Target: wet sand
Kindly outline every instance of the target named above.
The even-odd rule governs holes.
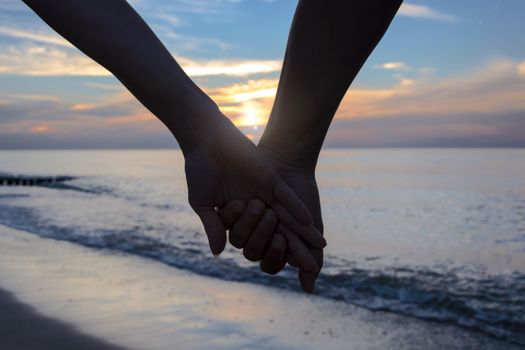
[[[514,349],[521,348],[478,333],[443,324],[429,322],[382,312],[373,312],[344,303],[293,292],[199,276],[146,259],[125,254],[90,249],[70,243],[45,239],[0,225],[0,349],[114,349],[121,348],[154,350],[159,349],[359,349]]]
[[[41,315],[33,308],[29,305],[21,303],[10,293],[4,290],[0,289],[0,347],[5,350],[41,349],[42,350],[68,350],[72,349],[87,350],[95,349],[106,350],[117,350],[125,348],[112,345],[100,339],[81,333],[71,325],[64,322]]]

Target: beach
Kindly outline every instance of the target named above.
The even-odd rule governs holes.
[[[422,149],[340,150],[324,150],[317,170],[327,242],[324,265],[313,295],[305,295],[299,289],[295,270],[287,268],[274,277],[262,274],[257,265],[245,260],[239,251],[228,246],[218,259],[212,256],[198,218],[188,205],[182,154],[176,150],[32,151],[0,151],[0,173],[25,180],[50,178],[64,181],[33,182],[33,186],[0,185],[0,281],[2,316],[0,348],[26,349],[28,341],[39,345],[32,348],[78,348],[80,342],[84,348],[179,349],[510,349],[524,347],[525,303],[525,178],[525,152],[521,150],[426,150]]]
[[[448,325],[424,321],[383,312],[373,312],[341,302],[278,289],[199,276],[147,259],[122,253],[90,249],[66,242],[40,238],[34,235],[0,226],[0,305],[12,305],[6,309],[2,307],[0,330],[2,349],[27,349],[26,344],[38,344],[37,349],[67,349],[73,343],[75,349],[262,349],[514,349],[520,348],[484,335]]]

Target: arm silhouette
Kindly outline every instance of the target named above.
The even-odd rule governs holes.
[[[314,0],[300,0],[297,7],[289,36],[277,94],[268,124],[258,146],[272,163],[286,182],[309,208],[314,220],[314,225],[323,233],[323,226],[318,189],[315,178],[315,167],[326,134],[337,109],[345,93],[363,65],[386,31],[400,6],[403,0],[377,0],[359,1],[337,0],[330,1]],[[303,288],[307,291],[312,291],[318,272],[299,269],[299,279]],[[279,225],[277,231],[285,236],[289,244],[296,239],[285,225]],[[315,256],[318,266],[322,267],[322,249],[315,249],[311,250]],[[260,267],[265,271],[267,266],[275,266],[263,259]],[[288,255],[288,261],[293,265],[298,265],[293,256]]]
[[[269,150],[278,150],[282,145],[287,159],[302,167],[313,171],[326,134],[337,109],[345,93],[365,62],[387,30],[403,0],[334,1],[300,0],[294,18],[289,37],[277,94],[269,121],[259,145]]]
[[[323,247],[326,243],[320,233],[314,228],[309,211],[282,179],[272,165],[264,156],[219,110],[216,104],[192,82],[148,26],[125,0],[52,0],[48,1],[24,0],[26,4],[32,9],[51,27],[83,52],[114,74],[137,99],[166,125],[179,142],[185,158],[185,166],[190,204],[201,219],[208,237],[211,251],[216,255],[221,253],[226,243],[226,227],[222,221],[217,210],[233,202],[234,211],[240,213],[244,208],[244,204],[253,199],[259,199],[258,205],[252,205],[246,208],[254,216],[260,215],[262,203],[272,208],[278,219],[295,228],[295,232],[312,246]],[[312,270],[306,263],[305,268]],[[267,225],[264,232],[272,225]]]

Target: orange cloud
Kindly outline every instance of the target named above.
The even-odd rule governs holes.
[[[206,89],[206,91],[214,100],[225,114],[232,119],[237,126],[258,126],[265,125],[269,116],[277,89],[278,79],[260,79],[258,80],[250,80],[244,83],[239,83],[212,89]]]
[[[84,103],[77,103],[79,104],[74,104],[71,106],[71,110],[74,111],[87,111],[93,109],[97,107],[97,104],[90,103],[92,104]]]
[[[92,76],[109,76],[109,72],[86,56],[76,50],[68,49],[61,49],[51,46],[32,46],[18,47],[12,46],[0,53],[0,73],[36,76],[69,76],[73,75]]]
[[[0,73],[36,76],[108,76],[112,74],[75,48],[63,47],[58,47],[50,45],[28,45],[24,46],[11,46],[0,53]],[[282,61],[276,60],[196,60],[178,56],[177,60],[188,75],[192,77],[219,76],[245,77],[255,74],[265,74],[277,72],[281,69]]]
[[[525,78],[525,62],[522,62],[518,67],[518,72],[521,76]]]
[[[525,75],[520,72],[525,63],[502,59],[491,62],[483,66],[460,75],[440,79],[434,78],[408,79],[402,78],[399,84],[387,89],[361,89],[351,88],[342,102],[337,114],[337,118],[348,118],[399,115],[416,115],[420,117],[427,115],[446,115],[466,113],[500,113],[520,110],[525,111]]]
[[[45,34],[23,30],[21,29],[3,26],[0,26],[0,35],[16,38],[23,39],[27,39],[33,41],[62,46],[67,47],[73,47],[73,45],[71,44],[56,33],[50,34]]]
[[[50,131],[50,129],[48,125],[39,125],[41,126],[36,126],[30,129],[30,133],[46,133]]]
[[[282,63],[280,60],[202,60],[194,60],[182,57],[178,57],[177,60],[188,75],[192,77],[196,77],[220,75],[231,76],[244,77],[255,74],[260,74],[277,72],[281,69]]]

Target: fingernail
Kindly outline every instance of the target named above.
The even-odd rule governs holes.
[[[219,257],[220,253],[214,254],[216,253],[212,253],[212,254],[215,258]]]

